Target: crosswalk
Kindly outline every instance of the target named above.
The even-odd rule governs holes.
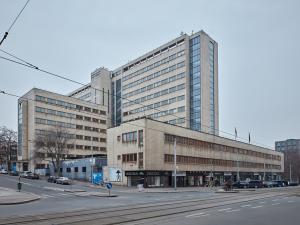
[[[42,194],[39,196],[43,199],[51,198],[55,198],[70,197],[74,197],[74,194],[70,193],[55,193],[51,194]]]

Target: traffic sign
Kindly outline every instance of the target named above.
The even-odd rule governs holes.
[[[107,183],[106,185],[107,189],[111,189],[112,187],[112,183]]]

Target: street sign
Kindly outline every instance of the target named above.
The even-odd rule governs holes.
[[[109,188],[109,191],[112,187],[112,183],[107,183],[106,186],[108,190]]]

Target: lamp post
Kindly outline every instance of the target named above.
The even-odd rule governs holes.
[[[177,187],[177,173],[176,169],[177,165],[176,166],[177,161],[176,154],[176,137],[174,137],[174,145],[173,149],[174,157],[174,188],[176,191]]]

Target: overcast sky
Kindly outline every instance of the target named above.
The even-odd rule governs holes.
[[[239,135],[247,139],[249,130],[254,142],[274,147],[274,141],[290,138],[300,138],[300,75],[299,71],[300,55],[300,1],[282,0],[256,0],[246,1],[230,0],[208,1],[196,0],[127,0],[111,1],[91,0],[53,0],[49,1],[31,0],[19,19],[0,48],[43,68],[52,72],[60,74],[87,84],[90,80],[90,74],[94,69],[103,66],[109,69],[114,69],[159,46],[179,36],[181,31],[188,33],[202,29],[219,43],[219,84],[220,130],[233,133],[236,126]],[[21,95],[35,87],[66,94],[79,86],[0,59],[0,89],[14,94]],[[0,0],[0,32],[1,38],[27,0]],[[17,98],[0,95],[0,124],[17,130]],[[5,56],[1,51],[0,56]]]

